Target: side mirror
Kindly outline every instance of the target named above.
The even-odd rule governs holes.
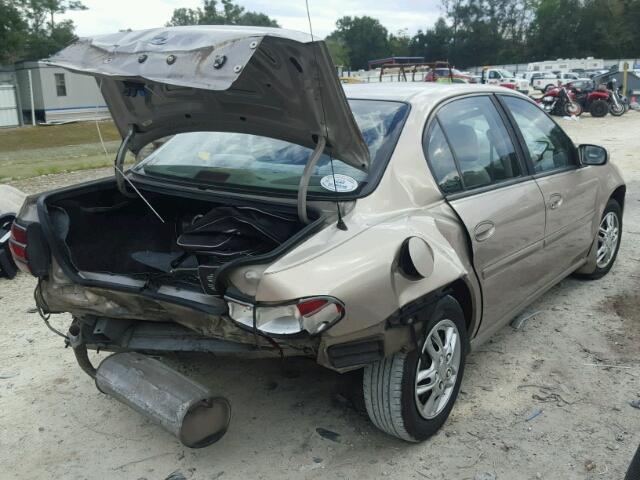
[[[606,164],[608,160],[608,153],[606,149],[600,146],[588,144],[584,144],[579,146],[578,151],[579,149],[580,160],[583,165],[590,165],[597,166]]]

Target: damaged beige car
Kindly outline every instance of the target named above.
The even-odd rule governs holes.
[[[83,369],[95,378],[99,388],[155,419],[191,447],[204,446],[221,437],[229,422],[229,403],[144,354],[167,351],[197,351],[258,356],[306,356],[340,373],[364,368],[363,395],[372,422],[383,431],[407,441],[424,441],[446,421],[458,394],[467,354],[569,273],[598,279],[612,268],[620,244],[625,185],[603,148],[587,144],[576,148],[559,126],[526,97],[499,87],[422,84],[340,85],[325,44],[287,30],[226,27],[191,27],[128,32],[79,41],[52,58],[50,63],[95,76],[123,139],[115,164],[115,177],[28,198],[13,228],[12,253],[20,267],[39,278],[36,299],[42,314],[70,312],[74,320],[65,336]],[[96,370],[87,357],[87,348],[114,352]],[[129,150],[139,161],[125,172],[122,161]]]

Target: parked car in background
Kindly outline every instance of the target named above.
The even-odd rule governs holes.
[[[471,75],[462,73],[461,71],[454,68],[436,68],[429,70],[425,76],[424,81],[427,82],[452,83],[475,83],[475,79]]]
[[[596,70],[586,70],[584,76],[585,74],[585,78],[591,78],[595,77],[609,73],[610,70],[606,69],[600,69]]]
[[[532,80],[531,85],[533,89],[543,92],[547,91],[549,88],[554,87],[558,85],[558,79],[556,74],[550,73],[543,73],[539,74]]]
[[[509,71],[504,69],[487,67],[483,70],[481,83],[492,85],[497,85],[526,94],[529,92],[529,84],[526,79],[518,78]]]
[[[126,32],[79,41],[50,59],[53,64],[97,77],[123,141],[116,160],[116,177],[29,197],[12,228],[12,253],[19,266],[39,278],[35,298],[42,314],[68,312],[73,316],[66,338],[83,369],[108,391],[148,414],[159,393],[185,383],[184,376],[172,386],[157,380],[152,389],[137,388],[151,364],[142,353],[195,350],[259,357],[305,356],[338,373],[363,369],[363,394],[370,420],[385,433],[414,443],[432,436],[445,422],[459,393],[467,354],[492,336],[534,300],[572,272],[593,280],[606,275],[614,264],[621,239],[625,184],[603,148],[591,145],[575,146],[563,130],[529,98],[498,86],[445,85],[414,83],[340,85],[326,45],[300,33],[280,29],[198,26]],[[207,415],[186,436],[199,447],[212,439]],[[106,358],[96,372],[87,355],[87,349],[123,352]],[[122,161],[129,150],[141,161],[122,173]],[[139,156],[159,138],[169,138],[144,158]]]
[[[534,89],[543,92],[545,92],[551,88],[559,86],[564,85],[569,82],[575,81],[581,78],[577,73],[569,72],[562,72],[557,74],[545,74],[533,80],[532,85]]]

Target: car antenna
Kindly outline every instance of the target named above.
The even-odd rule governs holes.
[[[336,205],[338,220],[336,225],[338,229],[345,231],[348,229],[345,223],[344,223],[340,206],[339,201],[336,200]],[[326,122],[326,114],[322,94],[320,96],[320,101],[322,109],[324,127],[325,129],[325,137],[328,144],[328,128]],[[311,40],[314,42],[314,37],[309,6],[309,1],[305,0]],[[334,168],[333,158],[331,154],[329,154],[331,170],[332,174],[333,186],[335,192],[338,192]],[[315,48],[314,46],[313,50],[315,63],[318,65]],[[318,82],[319,90],[321,90],[321,84],[318,76]]]

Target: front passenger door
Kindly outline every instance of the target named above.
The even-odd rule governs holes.
[[[506,95],[501,97],[507,109],[511,114],[521,134],[538,184],[544,197],[546,216],[545,241],[545,263],[548,269],[548,281],[552,282],[573,268],[586,256],[594,238],[593,223],[596,216],[596,205],[600,183],[597,179],[592,167],[580,168],[576,149],[572,142],[562,129],[534,104],[524,99]]]

